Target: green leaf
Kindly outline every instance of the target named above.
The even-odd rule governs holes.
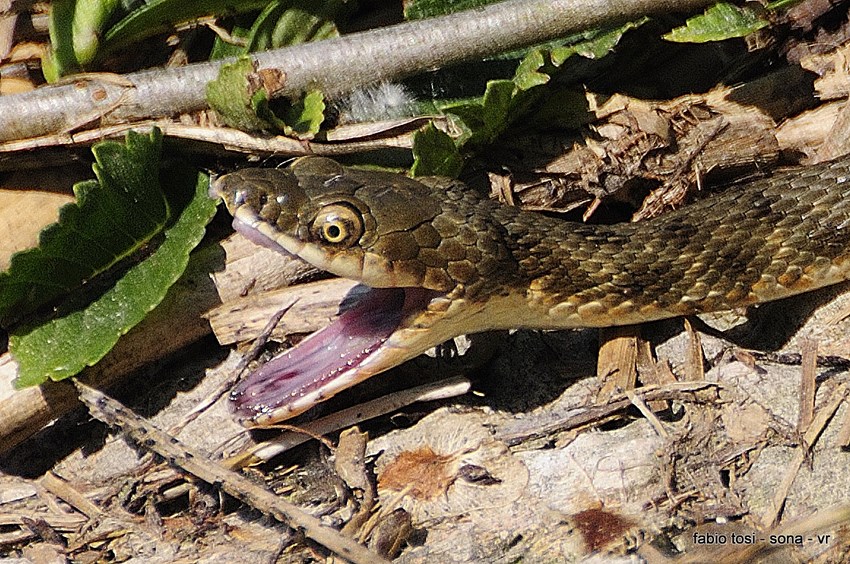
[[[216,79],[208,83],[206,89],[206,96],[210,105],[221,117],[227,125],[245,131],[259,131],[270,128],[271,124],[258,116],[255,110],[257,103],[254,97],[260,92],[260,96],[267,98],[261,79],[257,74],[256,63],[246,56],[233,63],[222,66]]]
[[[589,37],[584,41],[575,44],[571,47],[575,53],[589,59],[599,59],[612,52],[619,43],[626,32],[639,27],[649,21],[649,18],[645,17],[629,22],[612,29],[607,29],[597,30]],[[565,59],[553,50],[552,60],[555,65],[560,66]]]
[[[226,56],[239,56],[254,52],[338,36],[339,32],[334,21],[351,5],[343,0],[325,0],[321,1],[301,0],[280,0],[269,3],[251,23],[246,18],[239,18],[238,23],[231,31],[231,36],[244,41],[244,45],[238,46],[224,42],[221,38],[217,38],[212,57],[214,59]]]
[[[83,67],[92,61],[97,54],[100,44],[100,38],[104,32],[106,23],[119,3],[119,0],[77,0],[74,15],[73,24],[73,40],[74,50],[77,62]]]
[[[626,32],[643,24],[648,20],[644,18],[611,29],[595,30],[570,38],[571,45],[562,45],[566,40],[550,43],[545,46],[529,50],[517,66],[512,80],[488,80],[484,96],[456,102],[445,103],[435,102],[440,111],[458,116],[463,133],[456,142],[459,147],[469,143],[476,145],[485,145],[493,142],[510,127],[521,120],[523,126],[552,127],[573,126],[587,122],[586,102],[583,95],[576,90],[550,84],[551,76],[556,73],[569,57],[578,54],[588,58],[600,58],[613,50]],[[545,121],[535,118],[540,113],[546,116]]]
[[[519,89],[526,90],[548,83],[551,78],[549,73],[540,71],[548,61],[541,50],[534,50],[526,55],[517,68],[514,79],[514,82]]]
[[[48,24],[48,28],[50,40],[50,49],[42,64],[42,69],[48,82],[55,82],[66,74],[79,70],[74,50],[73,31],[73,24],[75,0],[55,0],[51,3]]]
[[[255,19],[249,15],[242,14],[235,17],[235,22],[229,32],[230,40],[226,40],[221,36],[217,34],[209,58],[211,60],[218,60],[230,57],[239,57],[248,53],[248,45],[251,39],[252,31],[251,27]]]
[[[788,9],[800,3],[804,0],[775,0],[765,4],[765,8],[769,11],[773,11],[784,10]]]
[[[170,31],[177,25],[190,22],[204,16],[246,13],[260,9],[267,5],[269,0],[150,0],[140,5],[108,30],[103,38],[102,51],[110,51],[132,45],[147,37]]]
[[[306,94],[303,99],[295,103],[290,104],[286,109],[283,120],[285,124],[284,134],[301,138],[312,138],[319,130],[324,118],[325,105],[323,93],[318,90],[312,90]]]
[[[51,320],[39,326],[18,328],[9,335],[9,350],[19,364],[18,378],[14,384],[19,387],[41,384],[49,378],[56,381],[75,375],[87,366],[93,365],[109,352],[121,336],[137,324],[162,301],[167,291],[185,270],[191,250],[202,240],[205,227],[214,214],[217,202],[208,197],[208,178],[184,165],[162,177],[169,179],[168,191],[176,208],[179,204],[180,193],[191,189],[194,181],[194,195],[181,211],[173,224],[165,230],[165,237],[160,246],[147,258],[129,269],[113,286],[85,308]]]
[[[463,158],[457,148],[453,139],[447,134],[433,125],[433,123],[429,123],[426,127],[421,129],[414,134],[413,145],[414,162],[411,168],[411,176],[436,176],[457,177],[463,166]]]
[[[295,102],[279,101],[284,108],[282,119],[271,109],[266,80],[276,80],[276,74],[272,71],[265,72],[257,71],[256,63],[246,56],[233,63],[222,67],[217,78],[207,85],[207,98],[209,103],[229,126],[248,131],[257,131],[271,129],[281,130],[287,135],[303,138],[310,138],[315,135],[324,119],[325,104],[323,94],[317,90],[309,91],[303,99]]]
[[[161,134],[156,129],[148,136],[128,132],[125,144],[109,141],[99,143],[92,149],[96,162],[92,167],[98,179],[79,183],[73,187],[78,200],[61,208],[58,222],[44,229],[40,235],[38,247],[15,254],[11,259],[8,271],[0,274],[0,320],[7,322],[12,318],[18,318],[82,285],[137,250],[162,229],[169,217],[168,205],[157,183],[150,180],[158,177]]]
[[[745,36],[768,25],[768,21],[762,19],[758,11],[750,5],[738,6],[725,2],[720,2],[707,9],[702,15],[689,18],[684,26],[674,29],[662,37],[668,41],[686,43],[702,43],[714,41],[721,41],[726,39]]]
[[[294,2],[283,2],[283,6],[288,6],[274,22],[268,42],[268,48],[276,48],[335,37],[340,35],[334,21],[346,6],[346,2],[342,0],[298,0]]]
[[[463,10],[475,8],[496,2],[501,0],[413,0],[404,3],[404,15],[406,19],[411,20],[437,16],[452,13]]]
[[[484,96],[480,103],[465,103],[457,105],[444,107],[443,111],[456,115],[462,120],[468,132],[461,138],[460,143],[488,144],[495,140],[509,125],[511,117],[509,113],[515,86],[512,80],[494,80],[488,82]]]

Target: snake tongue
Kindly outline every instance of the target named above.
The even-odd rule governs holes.
[[[364,379],[374,373],[364,364],[401,324],[409,310],[422,308],[433,296],[418,290],[395,288],[375,289],[357,286],[361,293],[348,308],[327,327],[313,334],[291,349],[263,365],[256,371],[246,377],[231,393],[231,407],[236,416],[246,424],[253,425],[284,419],[302,412],[339,391]]]

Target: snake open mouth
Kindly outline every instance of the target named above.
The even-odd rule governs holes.
[[[286,352],[266,363],[245,378],[230,394],[232,412],[245,424],[257,425],[294,416],[336,393],[382,370],[387,361],[384,357],[397,356],[392,343],[387,342],[392,334],[405,327],[406,321],[416,317],[439,293],[418,288],[375,288],[359,285],[353,288],[340,307],[340,314],[331,324],[311,335]],[[283,250],[277,242],[249,226],[234,221],[235,228],[256,243],[278,250]]]

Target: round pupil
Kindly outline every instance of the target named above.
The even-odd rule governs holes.
[[[340,237],[342,233],[340,226],[336,223],[332,223],[327,226],[326,231],[327,236],[332,239],[336,239]]]

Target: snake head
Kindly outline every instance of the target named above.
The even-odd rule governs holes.
[[[452,278],[441,245],[444,236],[438,230],[441,221],[435,219],[444,212],[436,192],[420,182],[395,174],[348,169],[331,160],[317,157],[305,157],[297,160],[288,169],[246,169],[223,176],[216,181],[216,187],[234,216],[234,227],[255,242],[295,255],[320,268],[338,276],[358,280],[371,287],[416,287],[445,292],[451,291],[460,281]]]
[[[469,221],[476,206],[487,205],[467,190],[452,192],[455,181],[448,179],[413,180],[397,174],[349,169],[325,158],[309,157],[298,159],[287,169],[245,169],[218,178],[213,185],[234,217],[234,228],[256,243],[297,256],[325,271],[361,282],[335,321],[244,379],[231,394],[233,409],[246,426],[277,421],[294,415],[368,377],[388,369],[466,331],[454,312],[467,316],[477,310],[464,304],[471,290],[511,267],[509,261],[499,261],[499,256],[510,258],[508,251],[496,249],[494,228]]]

